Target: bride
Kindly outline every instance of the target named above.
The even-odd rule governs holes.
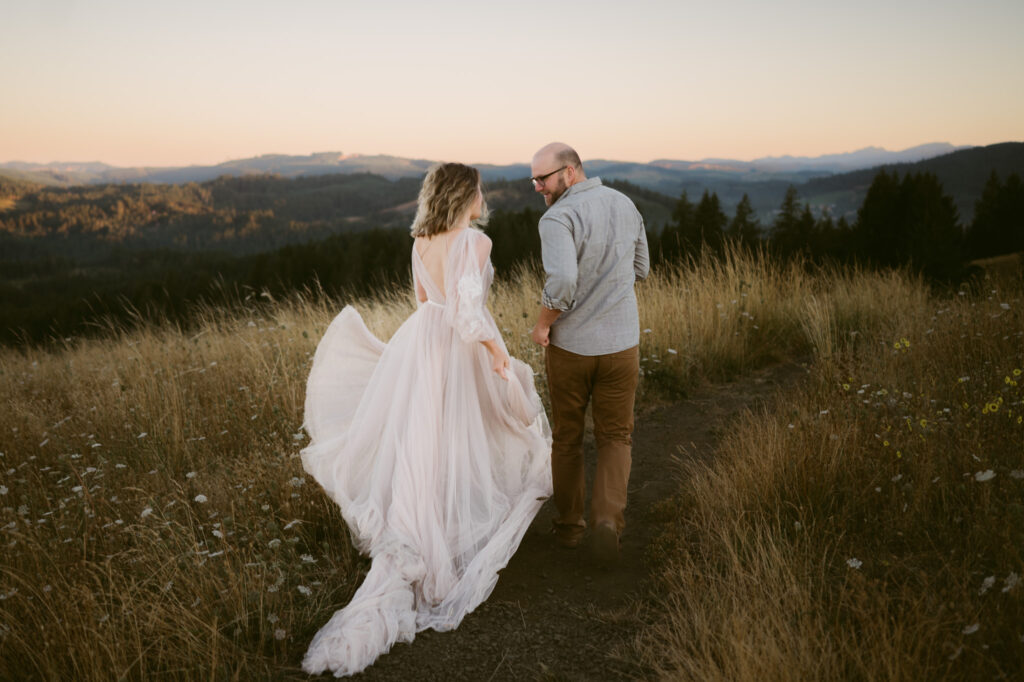
[[[307,384],[304,426],[312,441],[301,453],[305,469],[339,505],[357,549],[373,558],[370,571],[348,605],[334,614],[315,636],[302,663],[306,672],[351,675],[366,668],[397,641],[408,642],[422,629],[451,630],[489,595],[544,499],[551,494],[550,432],[528,365],[510,357],[485,302],[493,276],[490,239],[475,227],[487,218],[477,169],[449,162],[432,168],[424,179],[413,224],[412,272],[418,307],[386,344],[374,337],[352,306],[346,306],[327,329],[317,349]]]

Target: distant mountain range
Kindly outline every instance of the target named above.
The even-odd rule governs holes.
[[[993,169],[1003,177],[1013,171],[1024,175],[1024,143],[1012,142],[982,147],[957,147],[947,143],[926,144],[895,152],[872,146],[852,152],[811,157],[768,157],[747,161],[714,158],[695,161],[663,159],[642,163],[598,159],[584,161],[587,175],[626,182],[677,199],[684,190],[693,202],[705,192],[716,192],[725,211],[730,214],[745,193],[762,221],[769,223],[788,186],[796,185],[801,199],[819,212],[826,210],[852,218],[875,174],[883,167],[902,172],[935,172],[957,204],[964,222],[973,216],[973,204]],[[299,156],[270,154],[208,166],[120,168],[101,163],[62,163],[38,164],[13,161],[0,164],[0,177],[51,186],[121,183],[171,183],[204,182],[218,177],[271,174],[287,178],[332,174],[367,173],[394,180],[421,176],[434,161],[381,155],[344,154],[338,151]],[[477,165],[486,182],[525,181],[529,174],[528,164]]]
[[[382,155],[345,154],[340,152],[324,152],[303,156],[269,154],[207,166],[163,167],[117,167],[98,162],[41,164],[16,161],[0,163],[0,173],[23,180],[50,185],[67,185],[152,182],[161,183],[201,182],[221,176],[270,173],[287,177],[335,173],[371,173],[392,179],[422,175],[434,161]],[[736,175],[748,181],[772,179],[796,179],[843,172],[887,164],[918,161],[965,148],[945,143],[933,143],[893,152],[875,146],[852,152],[811,157],[766,157],[749,162],[726,159],[706,159],[695,161],[660,159],[645,164],[597,159],[585,162],[589,173],[628,181],[654,189],[667,189],[663,185],[679,182],[679,178],[727,175]],[[486,180],[528,178],[528,163],[503,165],[478,165]]]

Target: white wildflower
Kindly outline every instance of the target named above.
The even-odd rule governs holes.
[[[206,496],[202,494],[199,494],[195,496],[194,501],[201,504],[207,502],[208,500]]]
[[[302,432],[297,432],[292,435],[293,441],[297,442],[302,440],[305,438],[305,434]]]
[[[193,479],[197,476],[197,472],[193,471],[191,471],[186,474],[186,478],[189,479]]]
[[[153,512],[153,508],[149,506],[145,507],[140,514],[140,518],[145,518],[148,516]]]
[[[7,495],[9,491],[7,487],[2,485],[0,485],[0,495]]]
[[[127,468],[127,465],[122,463],[118,463],[114,465],[116,469],[122,469]]]
[[[284,530],[287,530],[298,524],[302,523],[302,521],[297,519],[294,519],[284,526]]]
[[[138,434],[137,439],[141,439],[146,437],[148,434],[148,432],[140,432],[142,433]]]
[[[993,470],[989,469],[990,470],[976,472],[974,476],[975,480],[979,482],[985,482],[990,480],[994,478],[996,474]]]
[[[1020,576],[1015,572],[1011,572],[1005,579],[1004,584],[1005,582],[1002,592],[1005,593],[1009,592],[1012,589],[1018,584],[1020,580]]]
[[[303,554],[300,558],[303,563],[316,563],[317,560],[311,555],[307,554]]]
[[[669,354],[676,355],[677,353],[677,351],[676,350],[672,348],[668,348],[667,351]]]
[[[984,579],[982,584],[978,592],[979,596],[983,595],[990,589],[994,586],[996,580],[995,576],[989,576]]]
[[[275,614],[269,614],[267,617],[267,621],[272,624],[275,624],[279,619],[277,615]]]
[[[855,569],[860,569],[862,565],[862,561],[856,558],[849,558],[846,562],[849,567]]]
[[[980,623],[974,623],[963,628],[962,633],[965,635],[970,635],[976,633],[980,627]]]
[[[272,548],[276,548],[277,547],[281,544],[281,540],[278,538],[272,538],[268,543],[268,547]]]
[[[281,640],[285,639],[286,635],[286,630],[279,628],[274,630],[274,638],[277,640]]]
[[[1010,309],[1010,305],[1007,303],[1000,303],[1000,308],[1004,310],[1008,310]]]
[[[290,478],[289,484],[293,487],[301,487],[304,483],[303,479],[296,477]]]
[[[219,530],[213,530],[212,533],[213,536],[221,539],[224,537],[223,533]]]
[[[897,482],[901,480],[902,478],[902,474],[898,474],[894,476],[893,476],[891,480],[893,482]]]
[[[305,596],[310,596],[312,592],[310,588],[303,585],[298,585],[297,589],[299,593]]]
[[[1024,479],[1024,470],[1016,469],[1010,472],[1010,476],[1015,479]]]

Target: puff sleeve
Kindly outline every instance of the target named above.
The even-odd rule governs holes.
[[[445,316],[464,342],[485,341],[495,337],[494,326],[486,307],[486,294],[490,282],[485,280],[491,246],[491,241],[486,235],[472,228],[467,228],[467,234],[457,242],[451,253],[446,284],[446,305]]]

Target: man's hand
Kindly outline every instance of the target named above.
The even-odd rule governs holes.
[[[531,340],[544,348],[550,345],[550,330],[552,325],[562,313],[558,310],[554,310],[541,306],[538,313],[537,321],[531,333]]]
[[[545,326],[538,322],[531,331],[531,338],[533,342],[543,347],[547,347],[550,342],[550,326]]]

